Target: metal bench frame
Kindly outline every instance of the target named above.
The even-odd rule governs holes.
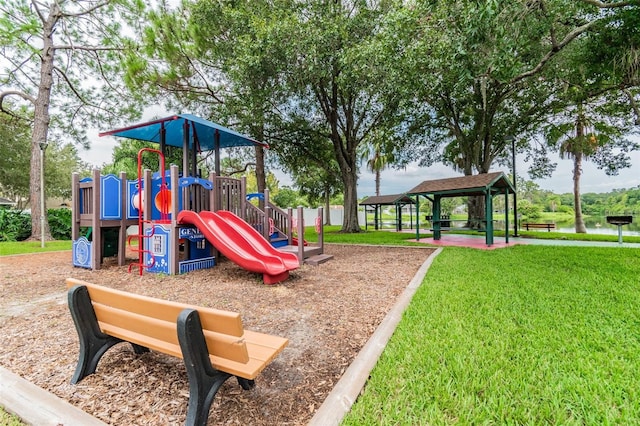
[[[235,375],[216,368],[212,365],[199,314],[196,309],[186,308],[179,313],[176,323],[177,335],[189,382],[189,401],[185,425],[206,425],[210,408],[216,394],[225,381]],[[87,287],[83,285],[76,285],[68,291],[68,304],[79,338],[80,346],[78,363],[71,381],[72,385],[78,383],[85,377],[95,372],[98,363],[107,350],[116,344],[128,341],[103,333],[101,329]],[[236,375],[239,385],[245,390],[251,389],[256,385],[254,380],[241,377]],[[151,351],[146,347],[129,341],[136,355]],[[266,360],[265,365],[270,361]]]

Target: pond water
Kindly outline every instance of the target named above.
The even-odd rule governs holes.
[[[618,226],[607,223],[605,216],[599,217],[590,216],[584,218],[585,225],[587,229],[587,234],[597,234],[618,235]],[[640,236],[640,217],[633,217],[633,222],[630,224],[622,226],[622,235],[635,236]],[[556,221],[557,231],[569,233],[575,232],[574,220],[564,222]]]

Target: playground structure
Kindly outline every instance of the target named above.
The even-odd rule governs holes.
[[[118,255],[118,265],[124,265],[127,243],[135,239],[138,244],[129,248],[138,253],[138,261],[129,265],[129,271],[136,267],[141,275],[145,271],[173,275],[215,266],[217,256],[221,254],[250,271],[262,274],[265,283],[272,284],[286,279],[291,271],[305,262],[316,264],[331,258],[323,253],[323,233],[321,221],[318,230],[318,243],[314,245],[304,242],[304,225],[300,219],[296,227],[292,208],[285,211],[270,203],[268,190],[263,195],[262,209],[247,201],[246,180],[222,177],[212,171],[206,179],[181,173],[175,164],[165,171],[163,151],[144,148],[138,155],[138,180],[128,180],[125,173],[102,176],[98,170],[93,170],[91,178],[79,179],[77,172],[72,175],[72,215],[73,265],[98,270],[105,256]],[[155,173],[141,168],[143,151],[159,155],[160,169]],[[188,131],[192,117],[184,115],[150,122],[166,130],[165,125],[179,119],[186,123],[178,128]],[[198,119],[198,123],[215,126],[219,149],[220,133],[230,131],[237,140],[238,134],[206,120]],[[127,229],[136,224],[138,229],[137,235],[127,235]],[[194,125],[191,148],[199,144]],[[144,128],[148,123],[124,130]],[[85,236],[80,234],[81,228],[89,229]],[[302,209],[298,208],[297,217],[302,218]],[[322,218],[321,207],[317,217]],[[293,237],[295,230],[300,238]],[[186,161],[182,169],[188,169]],[[183,154],[190,155],[187,148]]]

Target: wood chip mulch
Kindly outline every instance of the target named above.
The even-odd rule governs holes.
[[[114,259],[107,259],[101,270],[93,271],[72,267],[70,252],[0,257],[0,365],[19,375],[109,424],[120,425],[164,425],[184,423],[188,399],[188,383],[182,360],[152,352],[137,357],[128,344],[118,344],[103,356],[95,373],[76,385],[69,384],[78,357],[78,338],[66,304],[65,278],[72,277],[127,291],[175,301],[240,312],[245,328],[289,338],[289,346],[256,378],[256,388],[244,392],[233,379],[228,380],[216,395],[210,411],[209,424],[274,425],[302,425],[308,422],[423,263],[434,252],[433,248],[326,245],[325,252],[336,258],[318,266],[305,265],[293,272],[287,281],[273,286],[264,285],[260,276],[243,270],[223,258],[216,267],[177,276],[129,273],[126,266],[118,267]]]

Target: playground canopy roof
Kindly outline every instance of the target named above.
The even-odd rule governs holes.
[[[100,133],[99,136],[114,136],[158,143],[162,143],[161,136],[163,128],[165,132],[165,144],[171,146],[184,147],[185,134],[188,138],[188,147],[193,149],[195,141],[195,147],[200,151],[208,151],[216,149],[216,138],[218,139],[220,148],[231,147],[260,145],[268,148],[267,144],[260,142],[220,125],[191,114],[176,114],[168,117]]]
[[[475,175],[434,180],[424,181],[406,193],[409,195],[436,195],[444,197],[469,196],[502,193],[515,193],[515,190],[512,185],[503,172],[494,172]]]
[[[220,125],[191,114],[179,114],[123,128],[100,133],[99,136],[115,136],[151,142],[160,143],[160,150],[164,155],[166,145],[183,148],[183,172],[189,171],[189,157],[191,157],[191,173],[195,176],[197,172],[196,153],[214,150],[215,156],[215,172],[220,175],[220,148],[258,145],[268,148],[267,144],[260,142]]]

